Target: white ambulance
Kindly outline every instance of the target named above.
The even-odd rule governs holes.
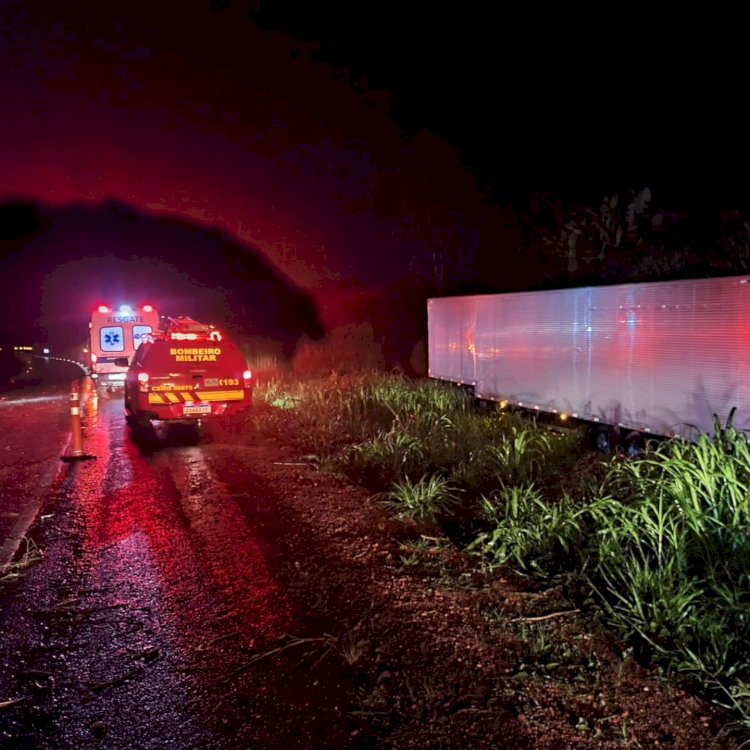
[[[147,304],[140,307],[125,305],[114,307],[100,304],[92,313],[90,323],[90,369],[99,389],[108,391],[121,390],[124,384],[127,368],[115,364],[116,359],[124,357],[131,361],[141,343],[159,329],[159,316],[157,310],[151,305]]]

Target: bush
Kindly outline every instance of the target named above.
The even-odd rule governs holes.
[[[372,370],[384,370],[384,359],[381,345],[374,341],[373,327],[366,324],[341,326],[332,330],[328,337],[321,341],[313,341],[306,338],[301,341],[293,358],[292,367],[294,374],[300,377],[318,377],[333,373],[344,374]]]

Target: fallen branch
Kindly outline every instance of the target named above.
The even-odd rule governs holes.
[[[235,631],[233,632],[227,633],[223,635],[217,636],[210,640],[205,646],[210,646],[221,641],[241,635],[241,631]]]
[[[572,609],[570,610],[566,610],[554,612],[546,615],[529,617],[514,618],[509,622],[522,622],[526,623],[531,622],[537,622],[549,620],[580,612],[580,609]]]
[[[51,609],[58,609],[67,608],[71,605],[79,601],[79,597],[70,597],[70,598],[62,600],[56,603]]]
[[[5,701],[0,701],[0,710],[2,710],[17,704],[26,700],[27,700],[27,697],[22,697],[20,698],[7,700]]]
[[[91,691],[95,693],[103,692],[101,691],[119,686],[127,682],[132,678],[144,670],[144,666],[139,666],[122,676],[107,681],[85,686]]]
[[[317,643],[330,641],[333,637],[325,633],[325,636],[318,637],[298,638],[287,635],[286,637],[292,639],[291,641],[261,654],[257,654],[252,657],[246,662],[233,670],[225,677],[221,680],[221,684],[226,684],[234,677],[245,672],[253,665],[257,662],[268,657],[275,655],[295,646],[311,643]]]

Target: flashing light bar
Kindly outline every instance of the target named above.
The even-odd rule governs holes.
[[[119,306],[118,311],[120,314],[127,315],[133,314],[134,308],[130,305],[124,304]],[[100,313],[109,313],[113,311],[113,309],[106,305],[100,305],[95,309]],[[141,309],[145,312],[149,313],[154,311],[154,307],[150,304],[145,304]]]

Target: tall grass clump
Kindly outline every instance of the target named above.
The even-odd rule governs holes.
[[[364,370],[371,371],[382,371],[384,367],[384,358],[381,345],[376,339],[372,326],[367,323],[340,325],[332,330],[322,340],[312,340],[305,336],[299,342],[291,363],[294,374],[300,378],[313,379],[325,377],[332,373],[340,375],[358,373]]]
[[[363,414],[368,415],[362,439],[352,444],[340,457],[340,463],[347,470],[368,483],[381,485],[404,480],[416,481],[423,474],[439,472],[447,475],[466,452],[465,427],[474,417],[472,399],[465,391],[434,381],[410,381],[398,374],[371,383],[357,393]]]
[[[468,550],[479,554],[486,565],[495,566],[507,565],[519,573],[541,579],[552,580],[563,574],[575,572],[581,565],[591,532],[592,516],[587,493],[575,494],[566,489],[564,480],[573,474],[584,449],[583,434],[572,431],[561,433],[542,430],[515,415],[506,415],[504,423],[504,433],[498,441],[482,446],[470,470],[475,476],[479,466],[484,477],[476,486],[482,490],[480,497],[480,516],[477,533]]]
[[[675,441],[663,444],[643,460],[613,463],[604,490],[609,492],[611,506],[597,517],[599,545],[590,580],[600,595],[601,611],[606,621],[647,655],[702,686],[718,698],[730,696],[746,717],[750,717],[750,704],[740,688],[750,682],[750,508],[750,447],[744,434],[732,427],[731,422],[725,427],[716,426],[714,438],[704,434],[693,443]]]
[[[579,560],[579,552],[584,546],[587,528],[587,507],[578,505],[567,495],[555,501],[547,500],[533,484],[521,485],[506,485],[482,500],[483,515],[491,525],[490,529],[480,533],[469,546],[469,551],[479,551],[486,562],[492,566],[509,565],[519,573],[542,579],[553,579],[557,574],[574,571]]]
[[[390,489],[376,496],[380,500],[398,516],[404,518],[409,518],[420,524],[428,527],[436,525],[440,518],[450,511],[451,507],[457,502],[459,490],[447,479],[438,475],[422,477],[416,481],[405,480],[394,484]]]
[[[329,456],[337,452],[342,446],[360,441],[379,428],[388,428],[395,414],[386,406],[367,396],[385,376],[380,373],[367,371],[341,375],[333,373],[325,377],[310,379],[285,378],[271,381],[256,389],[256,399],[275,410],[282,412],[288,436],[302,448]]]

